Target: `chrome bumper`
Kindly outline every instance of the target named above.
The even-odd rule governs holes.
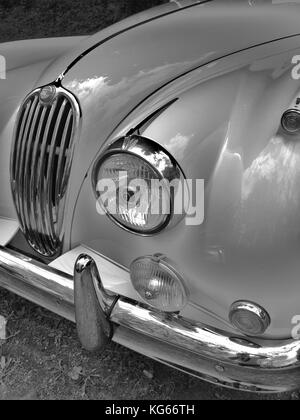
[[[258,392],[282,392],[300,387],[300,341],[274,342],[273,346],[259,346],[249,341],[234,338],[223,332],[217,331],[204,325],[186,320],[179,316],[161,313],[120,296],[113,295],[104,290],[97,267],[93,259],[87,255],[80,256],[77,261],[73,277],[51,268],[13,251],[0,247],[0,286],[50,310],[74,322],[76,318],[79,337],[84,347],[90,350],[99,350],[111,339],[148,356],[202,378],[208,381],[230,387]]]

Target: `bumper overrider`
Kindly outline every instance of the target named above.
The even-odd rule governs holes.
[[[280,392],[294,389],[300,387],[300,341],[291,340],[283,342],[274,341],[273,345],[261,346],[250,341],[232,337],[228,334],[198,323],[184,319],[178,315],[162,313],[121,296],[111,293],[104,289],[96,263],[90,255],[79,255],[74,268],[74,276],[71,276],[4,247],[0,247],[0,286],[23,297],[76,323],[79,337],[84,348],[91,351],[100,351],[109,340],[113,340],[152,358],[211,382],[232,388],[258,392]]]

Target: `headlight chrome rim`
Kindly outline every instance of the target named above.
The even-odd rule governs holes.
[[[158,176],[160,180],[164,179],[170,183],[177,180],[183,184],[185,180],[184,174],[181,168],[174,158],[161,146],[153,140],[137,135],[131,135],[126,137],[122,137],[112,142],[99,157],[94,164],[92,172],[92,184],[94,193],[97,201],[99,197],[97,190],[98,175],[102,164],[110,157],[117,154],[126,154],[131,155],[142,160],[147,164],[151,166],[153,170]],[[185,213],[179,214],[174,214],[174,196],[170,195],[170,213],[166,215],[164,222],[157,228],[147,232],[132,228],[124,225],[103,207],[107,217],[119,227],[126,231],[139,236],[148,237],[154,236],[177,225],[185,217]],[[156,164],[158,160],[164,163],[163,168],[158,168]],[[155,163],[154,155],[156,159]]]

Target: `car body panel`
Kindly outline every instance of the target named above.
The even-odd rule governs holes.
[[[1,231],[0,240],[0,246],[4,246],[8,244],[12,239],[17,232],[19,228],[19,224],[18,221],[10,219],[0,218],[0,233]]]
[[[78,257],[82,254],[90,254],[100,269],[99,272],[102,281],[105,288],[113,293],[122,295],[139,302],[141,299],[133,287],[130,281],[130,274],[128,270],[120,265],[117,265],[106,257],[96,252],[92,249],[84,245],[80,245],[56,259],[56,260],[49,264],[50,267],[57,269],[71,275],[73,275],[75,263]]]
[[[17,68],[31,66],[39,62],[47,61],[51,61],[65,55],[74,48],[78,48],[78,45],[88,37],[84,36],[73,36],[71,37],[66,37],[50,38],[26,40],[15,41],[11,42],[1,43],[1,54],[6,58],[6,70],[9,71],[17,69]]]

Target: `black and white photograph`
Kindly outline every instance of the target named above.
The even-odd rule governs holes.
[[[201,415],[200,401],[255,400],[300,400],[300,0],[0,0],[0,401],[98,400],[99,414],[111,417],[195,417]]]

